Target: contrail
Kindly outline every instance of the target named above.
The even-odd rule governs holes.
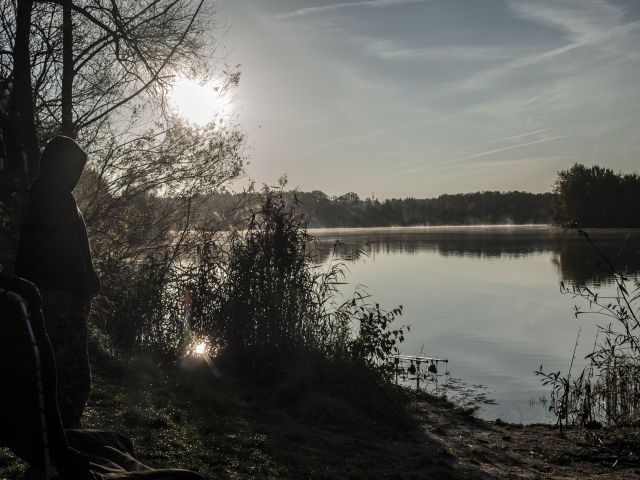
[[[501,138],[482,143],[469,147],[465,147],[460,151],[468,150],[472,148],[494,144],[517,139],[537,134],[545,133],[550,131],[549,127],[519,134]],[[401,167],[411,165],[424,162],[421,159],[404,162],[393,166],[385,170],[393,171]],[[408,124],[405,126],[412,126],[425,122],[413,122],[415,123]],[[402,175],[405,172],[400,172],[391,176]],[[407,170],[407,172],[414,171],[412,168],[411,170]],[[455,161],[461,160],[468,157],[464,157],[464,158],[456,160]]]
[[[504,147],[466,156],[454,161],[466,160],[465,159],[475,158],[499,152],[522,147],[551,141],[563,138],[569,137],[571,135],[560,135],[556,136],[550,137],[528,142]]]
[[[525,137],[550,131],[550,128],[545,128],[515,135],[494,140],[481,144],[482,145],[487,145],[516,139]]]
[[[436,167],[448,165],[460,162],[466,160],[481,157],[500,152],[532,145],[544,143],[568,137],[572,135],[559,135],[557,136],[549,137],[542,139],[504,147],[469,155],[452,160],[433,164],[426,165],[416,168],[403,171],[389,176],[397,176],[415,172],[433,167]]]

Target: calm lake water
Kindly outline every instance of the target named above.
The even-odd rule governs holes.
[[[573,308],[576,304],[587,307],[581,300],[559,293],[560,280],[570,284],[587,284],[605,293],[614,291],[611,282],[598,268],[598,256],[575,231],[567,231],[545,226],[491,226],[487,227],[433,227],[366,229],[314,229],[309,232],[316,237],[325,262],[329,261],[331,246],[339,239],[339,254],[348,255],[363,247],[368,256],[349,263],[348,292],[361,283],[387,310],[402,304],[405,311],[397,323],[410,325],[411,329],[400,349],[403,354],[449,358],[449,376],[477,386],[497,403],[482,405],[479,415],[484,418],[527,423],[553,421],[547,406],[539,401],[548,397],[548,391],[532,372],[542,364],[547,371],[568,370],[576,338],[580,334],[575,371],[582,367],[584,356],[594,344],[597,323],[605,320],[594,316],[573,317]],[[595,242],[614,260],[615,264],[637,280],[640,270],[640,230],[588,230]]]

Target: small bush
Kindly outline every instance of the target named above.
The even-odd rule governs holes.
[[[358,291],[351,299],[344,299],[337,289],[344,278],[343,264],[335,261],[325,272],[319,269],[312,255],[312,238],[306,231],[306,219],[284,203],[278,194],[266,191],[261,210],[251,216],[244,232],[238,233],[232,239],[226,276],[223,282],[217,336],[224,341],[227,352],[235,357],[242,366],[256,372],[268,369],[279,371],[293,362],[299,362],[307,357],[331,359],[335,361],[347,359],[361,368],[374,370],[383,377],[390,378],[392,370],[386,358],[397,351],[397,344],[404,339],[404,328],[390,329],[391,324],[402,312],[402,306],[386,312],[379,304],[370,302],[368,295]]]

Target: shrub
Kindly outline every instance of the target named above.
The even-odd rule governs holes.
[[[333,258],[326,271],[322,271],[314,261],[312,245],[313,238],[307,233],[307,220],[284,203],[280,194],[265,192],[264,200],[259,211],[251,216],[244,231],[236,233],[232,239],[222,294],[217,336],[224,340],[228,352],[237,358],[240,363],[254,371],[286,365],[308,356],[320,356],[336,359],[346,358],[385,377],[391,376],[387,355],[397,352],[397,344],[404,339],[402,327],[391,331],[390,325],[402,311],[402,306],[386,312],[376,303],[371,303],[366,293],[357,291],[352,298],[344,300],[338,288],[344,281],[344,263]]]

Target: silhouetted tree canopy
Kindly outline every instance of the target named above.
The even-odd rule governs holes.
[[[640,227],[640,209],[637,208],[640,203],[640,176],[634,173],[630,174],[616,173],[610,169],[597,166],[589,167],[576,163],[568,169],[559,171],[553,189],[556,198],[553,209],[553,222],[559,225],[576,224],[582,227]]]

